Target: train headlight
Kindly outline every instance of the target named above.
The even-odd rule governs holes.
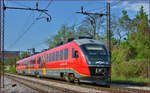
[[[99,74],[103,74],[105,72],[104,69],[105,68],[96,68],[95,72]]]
[[[106,64],[109,64],[108,60],[107,62],[106,60]]]

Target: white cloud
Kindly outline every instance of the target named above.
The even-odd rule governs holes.
[[[135,12],[139,11],[140,7],[143,6],[144,8],[144,10],[148,15],[149,11],[149,4],[147,3],[137,3],[133,4],[129,4],[129,6],[125,8],[126,10],[137,11]]]
[[[148,14],[149,14],[149,4],[147,3],[140,2],[142,3],[139,2],[135,3],[130,3],[127,1],[123,1],[122,4],[111,7],[114,8],[124,8],[126,10],[135,11],[135,12],[139,11],[140,7],[143,6],[144,7],[144,11]]]
[[[128,5],[128,1],[121,1],[115,2],[114,0],[114,6],[112,1],[112,7],[110,8],[122,8],[127,6]]]

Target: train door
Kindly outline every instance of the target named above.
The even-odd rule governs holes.
[[[30,60],[28,60],[28,74],[30,74]]]
[[[69,69],[68,62],[68,58],[69,60],[68,55],[68,48],[65,48],[64,51],[64,64],[65,72],[68,73],[69,71],[69,70],[68,67]]]
[[[46,75],[46,55],[44,55],[43,58],[43,74]]]
[[[77,48],[76,47],[72,47],[72,59],[73,65],[74,63],[77,68],[78,66],[79,64],[80,66],[79,53],[79,52]]]

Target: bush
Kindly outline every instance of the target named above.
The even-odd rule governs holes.
[[[118,64],[119,63],[113,63],[112,66],[112,74],[119,76],[122,76],[126,78],[131,78],[129,77],[135,78],[133,77],[146,78],[147,77],[148,69],[148,60],[146,59],[137,59],[135,60],[125,61]]]
[[[5,70],[5,72],[12,73],[16,73],[16,68],[13,66],[12,68],[11,66],[9,70]]]

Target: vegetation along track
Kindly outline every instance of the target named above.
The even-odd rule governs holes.
[[[95,92],[110,93],[150,93],[150,91],[144,90],[135,89],[127,88],[118,87],[110,86],[110,88],[107,88],[94,84],[81,83],[80,85],[75,84],[62,81],[62,80],[51,79],[47,78],[38,78],[26,76],[18,75],[10,74],[6,73],[8,74],[4,74],[14,79],[15,78],[17,78],[17,81],[18,79],[20,83],[20,79],[23,80],[30,82],[32,84],[28,84],[30,85],[34,88],[33,89],[46,92],[49,92],[49,89],[60,90],[58,91],[65,92],[72,92],[70,93],[75,92],[73,93],[80,92]],[[34,83],[35,85],[35,86],[33,85]],[[59,85],[57,86],[54,85]]]

